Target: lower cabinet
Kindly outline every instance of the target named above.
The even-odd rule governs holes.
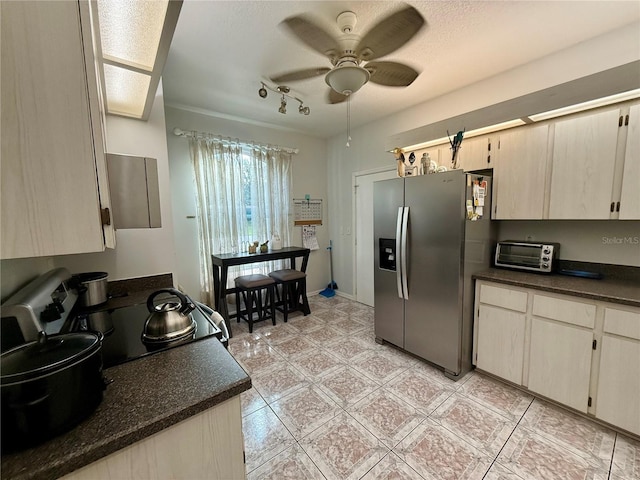
[[[596,398],[595,411],[596,417],[611,424],[623,426],[627,430],[640,436],[640,312],[624,311],[606,307],[604,318],[604,333],[602,338],[598,385]]]
[[[593,335],[591,331],[534,317],[531,323],[531,332],[528,388],[532,391],[585,413],[587,412],[589,392]]]
[[[527,297],[525,293],[490,285],[483,284],[478,294],[480,304],[477,311],[476,328],[476,339],[477,345],[475,359],[476,367],[517,384],[522,384],[525,334],[525,314],[527,302]]]
[[[63,477],[63,480],[119,480],[139,478],[152,479],[245,479],[245,471],[240,396],[238,395],[208,410],[196,415],[69,474]]]
[[[474,334],[474,363],[477,368],[526,388],[532,392],[640,436],[640,377],[638,370],[640,363],[640,308],[614,304],[565,295],[543,294],[538,290],[507,286],[479,280],[476,285],[476,300]]]

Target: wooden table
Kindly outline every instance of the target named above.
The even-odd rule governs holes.
[[[285,247],[279,250],[269,251],[265,253],[234,253],[216,254],[212,255],[214,288],[214,293],[215,309],[222,315],[229,330],[230,337],[232,333],[228,308],[226,300],[226,295],[230,293],[235,293],[235,288],[227,289],[228,268],[232,266],[286,259],[290,260],[290,269],[296,269],[296,258],[302,258],[302,263],[299,271],[306,272],[310,250],[311,249],[299,247]]]

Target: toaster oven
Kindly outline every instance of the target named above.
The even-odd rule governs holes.
[[[556,269],[560,244],[551,242],[547,243],[508,240],[498,242],[495,255],[495,266],[541,273],[551,273]]]

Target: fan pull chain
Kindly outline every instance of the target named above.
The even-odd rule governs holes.
[[[351,136],[350,133],[350,110],[351,96],[350,94],[347,98],[347,138],[346,147],[350,147]]]

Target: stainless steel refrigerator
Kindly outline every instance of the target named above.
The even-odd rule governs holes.
[[[375,296],[375,335],[378,342],[386,341],[441,367],[449,378],[457,379],[471,369],[471,360],[474,292],[471,276],[475,272],[489,267],[494,243],[494,232],[490,219],[491,175],[465,174],[461,169],[448,172],[374,182]]]

